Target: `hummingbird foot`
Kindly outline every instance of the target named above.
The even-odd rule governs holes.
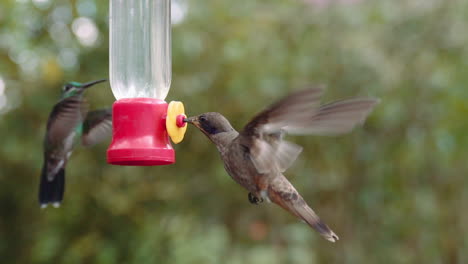
[[[263,198],[260,198],[260,199],[251,193],[249,191],[248,196],[248,198],[250,203],[253,204],[257,205],[263,202],[264,201]]]

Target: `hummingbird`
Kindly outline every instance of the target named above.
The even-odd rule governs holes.
[[[299,135],[340,135],[351,131],[356,125],[364,123],[365,119],[380,99],[370,98],[357,98],[341,100],[321,105],[320,100],[323,90],[319,86],[295,92],[273,104],[252,118],[250,122],[240,132],[236,131],[222,114],[215,112],[209,112],[185,119],[184,121],[192,124],[200,130],[215,144],[223,162],[225,169],[232,179],[248,191],[248,200],[255,205],[264,201],[273,202],[305,222],[317,231],[326,239],[332,242],[336,242],[339,238],[319,217],[309,206],[303,198],[283,174],[293,163],[302,151],[302,147],[283,139],[286,134]]]
[[[46,129],[46,134],[44,140],[44,161],[42,169],[39,190],[39,201],[41,208],[46,208],[49,203],[58,208],[63,199],[65,183],[65,168],[68,161],[77,142],[81,140],[82,145],[87,146],[91,146],[103,140],[111,135],[112,127],[112,114],[111,109],[102,109],[94,111],[88,113],[86,103],[82,95],[86,89],[98,83],[103,82],[107,80],[99,80],[86,83],[70,82],[63,86],[59,102],[55,104],[49,116]]]

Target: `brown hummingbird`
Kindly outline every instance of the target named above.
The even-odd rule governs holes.
[[[318,216],[308,205],[302,197],[282,173],[291,166],[302,150],[302,147],[290,142],[283,140],[284,134],[302,135],[306,134],[319,135],[337,135],[349,132],[358,124],[362,124],[375,105],[379,102],[379,99],[369,98],[357,98],[342,100],[320,105],[320,98],[323,92],[322,88],[311,88],[296,92],[273,104],[255,116],[244,128],[241,132],[236,131],[224,116],[216,112],[209,112],[185,119],[185,121],[194,125],[202,131],[216,146],[224,163],[225,168],[229,175],[239,184],[249,191],[248,198],[251,203],[257,204],[265,200],[275,203],[307,223],[329,241],[336,242],[339,238]]]

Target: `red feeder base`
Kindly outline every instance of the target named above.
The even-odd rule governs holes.
[[[111,144],[107,151],[107,162],[116,165],[139,166],[167,165],[175,162],[175,153],[170,143],[165,124],[168,104],[163,100],[148,98],[131,98],[127,99],[120,99],[113,104],[113,114],[112,118],[113,124],[113,136]]]

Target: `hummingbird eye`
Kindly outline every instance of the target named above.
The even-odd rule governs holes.
[[[70,90],[72,87],[73,86],[71,86],[67,84],[67,86],[66,84],[63,88],[63,92],[64,90],[65,92]]]
[[[207,120],[207,118],[206,117],[202,115],[202,116],[199,117],[199,121],[202,122],[208,121]]]

